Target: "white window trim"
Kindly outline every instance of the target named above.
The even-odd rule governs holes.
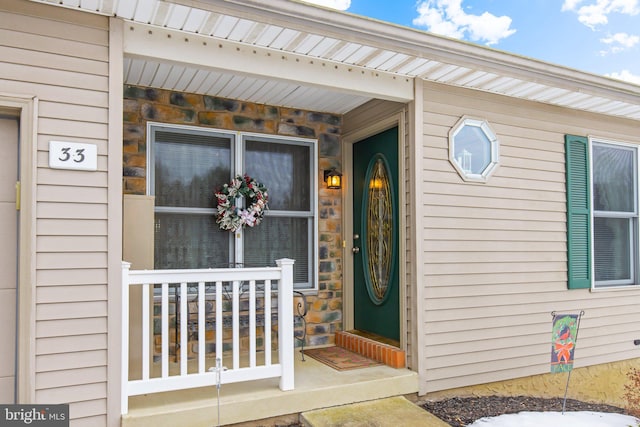
[[[640,164],[640,146],[636,144],[611,140],[594,136],[588,136],[589,164],[589,181],[590,185],[589,210],[591,212],[590,225],[591,243],[593,246],[591,251],[591,291],[596,292],[637,289],[640,285],[640,192],[638,168]],[[595,235],[594,226],[596,215],[594,205],[594,192],[593,188],[594,182],[593,145],[602,145],[617,146],[621,148],[632,150],[635,152],[634,183],[634,204],[635,208],[634,212],[629,214],[623,213],[604,216],[599,214],[598,217],[614,217],[635,219],[631,232],[632,238],[630,251],[632,254],[631,264],[632,276],[631,283],[614,283],[617,281],[609,281],[602,284],[598,285],[595,278]]]
[[[310,174],[310,189],[312,196],[311,201],[312,205],[309,212],[294,212],[282,213],[266,211],[264,216],[279,216],[313,218],[312,225],[309,233],[313,233],[308,255],[313,262],[313,267],[309,273],[310,286],[297,288],[294,290],[307,294],[317,294],[319,287],[319,209],[318,174],[312,172],[318,170],[318,143],[317,139],[266,134],[187,125],[173,124],[148,121],[146,127],[147,159],[146,182],[146,195],[154,195],[155,176],[153,172],[155,162],[154,157],[154,145],[151,140],[152,128],[162,128],[170,130],[177,130],[205,132],[227,135],[233,137],[233,148],[232,157],[233,175],[244,172],[244,153],[245,140],[252,137],[264,141],[296,143],[307,146],[311,144],[312,164]],[[242,259],[243,239],[241,238],[236,240],[234,259]],[[215,215],[216,208],[199,208],[198,213]],[[184,212],[179,208],[162,208],[161,212]],[[193,208],[191,212],[197,212]]]
[[[312,164],[310,167],[310,193],[312,196],[312,206],[308,213],[290,211],[285,214],[280,214],[276,212],[267,211],[264,215],[275,216],[313,218],[312,226],[308,233],[313,233],[313,238],[310,238],[311,246],[308,250],[308,255],[313,261],[314,268],[309,273],[310,287],[298,288],[294,290],[306,293],[317,293],[319,288],[318,278],[319,280],[319,238],[318,233],[319,229],[318,188],[318,173],[311,173],[318,168],[318,140],[314,139],[248,132],[241,132],[229,131],[235,133],[238,139],[235,158],[236,158],[236,166],[240,167],[240,171],[244,171],[244,157],[241,155],[244,151],[245,139],[252,137],[262,141],[272,141],[277,144],[280,141],[287,141],[287,143],[299,143],[299,145],[305,145],[312,144]],[[236,245],[236,252],[238,247],[242,245]]]
[[[449,161],[454,167],[460,176],[465,181],[486,183],[490,177],[495,171],[499,164],[499,141],[497,137],[486,120],[473,118],[468,116],[463,116],[450,130],[448,136]],[[470,173],[464,170],[455,157],[455,136],[466,126],[471,126],[479,128],[484,134],[490,142],[490,162],[481,174]]]

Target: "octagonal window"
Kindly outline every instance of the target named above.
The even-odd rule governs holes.
[[[450,161],[462,178],[466,181],[475,181],[486,182],[497,166],[499,161],[499,144],[497,138],[486,121],[467,117],[463,117],[449,132],[449,157]]]

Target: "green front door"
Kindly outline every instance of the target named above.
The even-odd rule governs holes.
[[[399,299],[398,247],[398,128],[395,127],[354,144],[353,153],[354,216],[353,220],[354,272],[354,325],[357,330],[375,334],[399,342],[400,332]]]

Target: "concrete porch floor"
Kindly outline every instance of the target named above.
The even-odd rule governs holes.
[[[418,389],[418,374],[407,369],[396,369],[382,365],[367,368],[344,371],[337,371],[309,357],[305,357],[306,361],[301,361],[300,354],[296,352],[295,365],[295,389],[291,391],[280,391],[277,378],[242,383],[226,384],[221,387],[219,407],[220,425],[232,424],[275,417],[307,411],[395,396],[416,393]],[[129,413],[122,417],[122,427],[173,427],[178,425],[185,427],[210,427],[218,425],[218,403],[216,386],[211,387],[130,397],[129,402]]]

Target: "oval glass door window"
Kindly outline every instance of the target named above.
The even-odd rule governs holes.
[[[362,223],[364,227],[364,243],[363,263],[366,286],[369,296],[374,304],[381,305],[389,295],[391,275],[394,265],[395,253],[395,231],[393,214],[394,210],[394,197],[388,164],[383,156],[379,154],[372,158],[367,170],[365,182],[367,187],[363,194],[363,214]]]

